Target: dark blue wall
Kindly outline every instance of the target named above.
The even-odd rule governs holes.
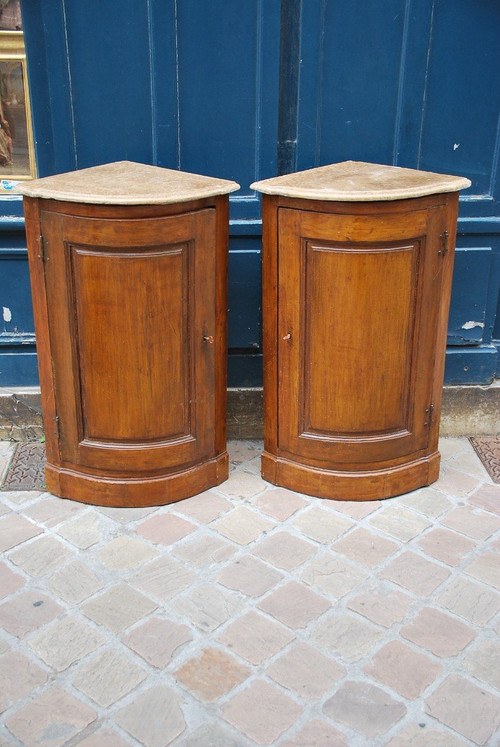
[[[500,109],[500,4],[495,0],[379,0],[209,0],[98,0],[23,0],[23,8],[39,176],[125,159],[234,179],[243,186],[231,199],[229,303],[230,385],[254,386],[261,383],[260,280],[260,203],[248,186],[254,180],[274,176],[278,170],[296,170],[348,159],[385,163],[469,176],[474,186],[462,196],[446,370],[447,383],[486,383],[492,380],[500,359],[493,339],[500,337],[499,309],[500,261],[499,113]],[[0,386],[36,383],[34,340],[23,236],[19,218],[0,220],[0,304],[12,310],[12,321],[0,327]],[[21,216],[20,199],[13,197],[1,204],[5,216]]]

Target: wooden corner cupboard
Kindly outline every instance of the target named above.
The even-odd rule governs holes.
[[[439,471],[438,436],[459,190],[471,184],[464,178],[359,162],[345,162],[259,182],[251,186],[263,193],[264,431],[263,477],[272,483],[315,496],[343,500],[372,500],[397,495],[436,481]]]
[[[88,503],[112,506],[148,506],[178,501],[222,482],[229,475],[225,434],[228,193],[239,187],[233,182],[127,162],[120,162],[32,181],[23,187],[25,215],[47,453],[46,488],[56,495]]]

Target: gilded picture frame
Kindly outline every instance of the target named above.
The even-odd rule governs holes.
[[[36,166],[31,111],[24,39],[22,31],[0,31],[0,192],[15,191],[15,186],[12,182],[36,178]]]

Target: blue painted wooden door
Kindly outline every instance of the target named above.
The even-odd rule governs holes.
[[[497,0],[334,0],[122,0],[22,0],[39,176],[125,159],[237,180],[243,188],[231,197],[229,285],[229,384],[244,386],[261,384],[260,281],[260,200],[247,186],[254,180],[273,176],[280,170],[304,169],[349,158],[466,175],[474,185],[461,199],[446,378],[451,383],[491,381],[498,365],[500,260],[499,114],[500,110],[500,5]],[[0,305],[9,309],[0,328],[0,385],[13,386],[36,382],[34,338],[19,197],[0,203]]]

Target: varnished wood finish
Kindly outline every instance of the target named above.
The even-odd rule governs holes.
[[[337,500],[361,501],[378,500],[401,494],[431,483],[438,479],[439,474],[440,456],[437,452],[423,458],[408,462],[401,466],[386,467],[378,470],[360,470],[356,471],[313,468],[296,460],[293,461],[264,452],[262,456],[262,474],[265,479],[274,484],[319,497]]]
[[[332,202],[263,195],[264,245],[263,249],[265,440],[261,475],[272,483],[317,496],[342,500],[372,500],[393,496],[431,483],[438,478],[440,457],[437,448],[447,320],[450,299],[458,199],[457,192],[410,199],[370,203]]]
[[[202,492],[225,481],[228,476],[228,456],[225,452],[212,459],[205,460],[201,464],[185,468],[177,472],[152,476],[116,478],[84,472],[80,468],[76,471],[47,464],[46,471],[47,489],[52,493],[65,497],[69,497],[84,503],[117,507],[130,507],[162,505],[178,501]]]
[[[270,453],[277,453],[278,443],[277,415],[278,409],[278,262],[278,222],[277,199],[273,197],[265,196],[262,202],[262,228],[263,232],[262,247],[262,283],[263,349],[263,369],[264,439],[265,449]]]
[[[46,473],[48,490],[63,497],[98,505],[131,506],[157,505],[183,499],[221,483],[228,475],[225,430],[227,329],[226,325],[228,198],[224,195],[185,203],[153,206],[100,206],[24,197],[48,463]]]
[[[215,359],[214,384],[215,452],[217,454],[226,454],[227,404],[227,366],[228,322],[227,316],[228,302],[228,290],[229,224],[229,200],[226,196],[215,198],[215,203],[217,219],[216,230],[215,265],[214,269],[216,286],[215,303],[215,330],[214,353]],[[228,469],[226,465],[225,470],[223,479],[227,479]],[[218,484],[223,480],[219,480],[214,484]]]
[[[39,208],[39,202],[36,200],[24,199],[25,225],[30,275],[33,310],[39,342],[37,349],[38,370],[41,384],[41,401],[43,417],[47,461],[58,465],[60,459],[57,423],[57,415],[49,337],[49,327],[43,256],[42,251],[42,239],[40,231]]]

